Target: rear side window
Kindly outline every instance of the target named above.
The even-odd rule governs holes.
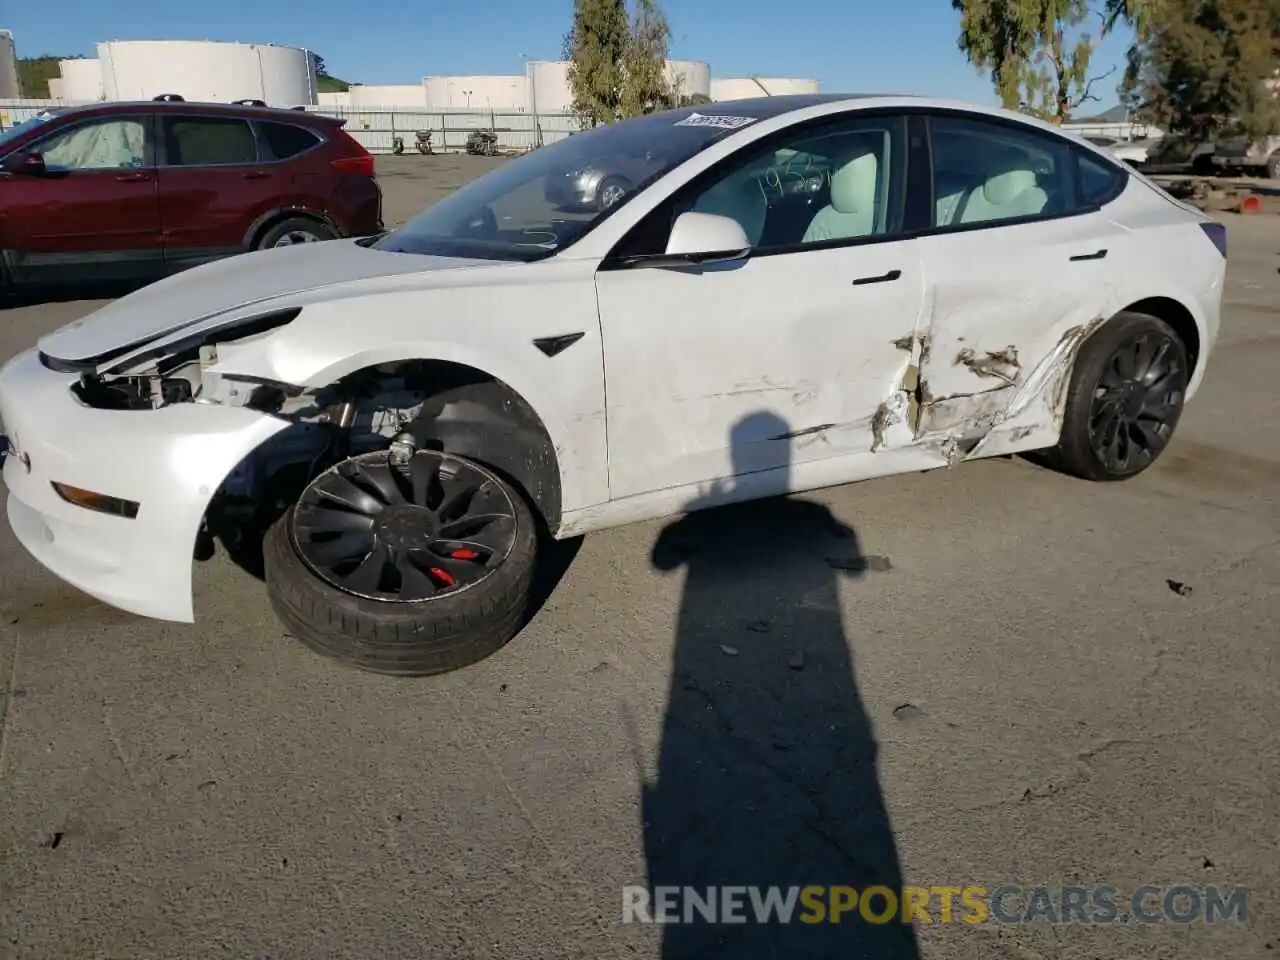
[[[1078,192],[1080,204],[1085,207],[1105,204],[1118,195],[1127,176],[1125,172],[1112,165],[1081,153],[1078,157]]]
[[[251,126],[247,121],[228,117],[165,117],[161,118],[167,165],[188,167],[239,164],[252,164],[258,162],[257,143]]]
[[[937,227],[965,226],[1053,216],[1071,212],[1079,205],[1073,195],[1073,151],[1063,138],[1009,124],[977,118],[947,116],[930,119]]]
[[[287,124],[267,122],[259,124],[259,129],[270,158],[277,160],[285,160],[309,150],[316,145],[319,139],[315,133],[302,127]]]

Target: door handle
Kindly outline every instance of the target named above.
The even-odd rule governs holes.
[[[258,179],[266,179],[271,175],[261,171],[252,171],[248,172],[242,173],[242,178],[247,180]]]
[[[147,173],[139,172],[137,173],[123,174],[116,177],[117,182],[142,182],[151,181],[151,176]]]
[[[868,284],[894,281],[900,278],[901,274],[901,270],[895,269],[887,272],[881,275],[856,278],[852,282],[853,285],[864,285]]]
[[[1072,262],[1100,260],[1106,257],[1108,252],[1105,248],[1097,251],[1091,254],[1085,254],[1073,255],[1068,259]]]

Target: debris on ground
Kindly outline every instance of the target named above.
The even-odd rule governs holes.
[[[805,665],[805,655],[803,651],[797,651],[791,655],[788,661],[788,666],[793,670],[802,670]]]
[[[1192,589],[1188,584],[1168,578],[1165,582],[1171,591],[1180,596],[1187,596],[1192,593]]]
[[[893,714],[896,719],[906,722],[924,717],[925,713],[922,709],[913,704],[908,702],[900,705],[893,710]]]
[[[735,647],[721,643],[720,647],[721,651],[727,656],[739,656],[739,650]]]

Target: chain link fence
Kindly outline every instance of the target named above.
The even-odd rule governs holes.
[[[560,139],[577,131],[580,125],[572,115],[491,112],[487,110],[448,109],[431,110],[389,106],[385,107],[312,105],[305,108],[309,112],[347,120],[345,130],[373,154],[391,154],[396,152],[397,140],[405,153],[417,153],[418,132],[431,132],[431,151],[438,153],[463,152],[470,134],[489,131],[496,139],[495,149],[500,153],[521,153]],[[49,109],[77,105],[71,101],[21,99],[0,101],[0,132]]]

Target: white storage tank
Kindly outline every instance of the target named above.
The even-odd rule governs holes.
[[[22,95],[17,70],[16,51],[12,33],[7,30],[0,30],[0,99],[19,99]],[[28,96],[36,95],[28,92]]]
[[[421,84],[404,84],[400,85],[352,85],[345,95],[350,108],[366,108],[392,107],[425,110],[427,103],[425,87]]]
[[[300,48],[273,45],[215,41],[161,40],[153,41],[111,41],[97,45],[107,100],[148,100],[163,94],[178,94],[190,101],[229,102],[241,99],[260,99],[272,106],[308,105],[317,103],[315,64],[310,52]]]
[[[743,99],[794,94],[815,94],[820,92],[820,82],[814,79],[750,77],[746,78],[721,78],[713,80],[711,84],[711,98],[716,101]]]
[[[98,59],[88,58],[63,59],[58,63],[61,79],[61,94],[64,99],[75,102],[89,102],[103,100],[105,95],[101,65]]]
[[[427,108],[465,109],[512,113],[528,111],[528,81],[525,76],[497,75],[425,77],[423,83]]]
[[[541,114],[566,113],[570,111],[573,99],[568,77],[569,61],[527,61],[526,72],[529,94],[529,110]]]
[[[682,61],[668,60],[665,65],[665,73],[667,81],[682,97],[699,96],[709,97],[711,88],[710,65],[700,61]]]
[[[61,101],[66,99],[62,93],[63,81],[60,77],[54,77],[47,80],[48,96],[51,99]]]

